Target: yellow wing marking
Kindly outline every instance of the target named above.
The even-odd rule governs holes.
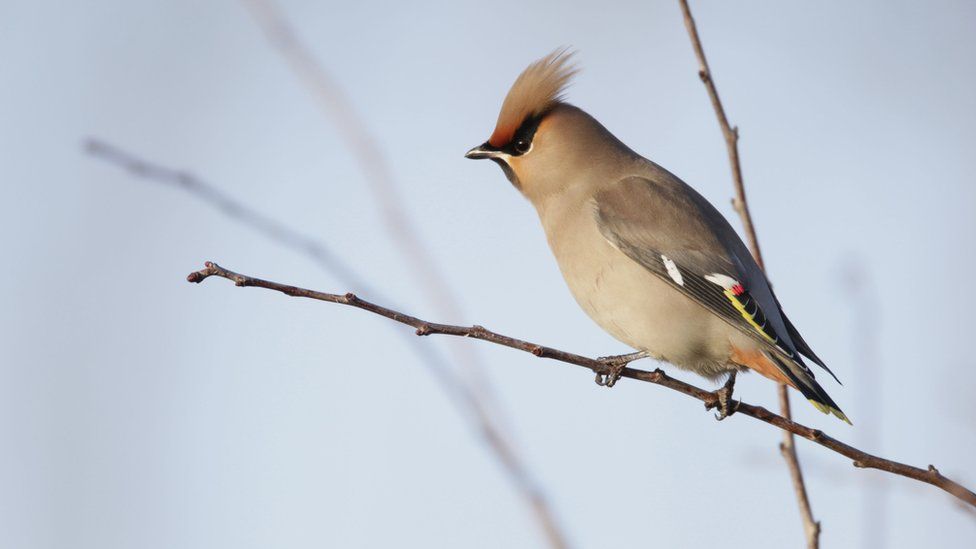
[[[723,292],[730,300],[734,306],[740,313],[745,320],[760,334],[771,343],[776,344],[775,340],[763,331],[762,327],[757,324],[752,316],[746,311],[745,307],[735,294],[733,293],[731,289],[727,289]]]

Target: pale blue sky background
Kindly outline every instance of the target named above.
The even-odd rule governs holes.
[[[82,153],[82,139],[95,135],[154,160],[193,172],[256,207],[321,238],[411,312],[434,316],[400,263],[345,143],[237,1],[6,2],[0,3],[0,193],[0,241],[6,258],[0,277],[0,546],[33,548],[388,547],[541,547],[543,539],[498,467],[388,321],[356,311],[233,286],[220,280],[193,287],[183,277],[209,258],[243,272],[328,290],[347,291],[310,262],[176,192],[138,180]],[[730,119],[741,127],[744,171],[771,277],[789,314],[846,385],[825,384],[857,425],[852,429],[795,399],[797,419],[851,442],[875,440],[869,449],[976,484],[976,370],[972,353],[976,224],[976,5],[970,2],[701,2],[692,4]],[[390,160],[405,205],[462,301],[464,317],[437,319],[484,326],[594,357],[626,351],[579,312],[562,282],[534,213],[492,164],[465,161],[462,153],[488,136],[507,87],[528,62],[563,44],[575,46],[583,70],[568,95],[634,149],[674,171],[730,215],[731,187],[723,145],[675,2],[326,3],[289,0],[281,8],[351,97]],[[464,342],[479,352],[522,452],[576,547],[800,547],[801,528],[785,468],[776,450],[780,433],[742,416],[718,424],[696,402],[657,387],[624,380],[611,391],[594,386],[591,373],[478,342]],[[841,457],[799,441],[824,547],[961,547],[976,539],[976,521],[942,492],[910,481],[854,469]],[[879,378],[858,371],[858,302],[877,299]],[[862,506],[868,485],[887,488],[887,527],[869,532]],[[749,401],[775,407],[773,384],[746,375],[736,393]],[[852,300],[843,277],[852,264],[866,273],[871,293]]]

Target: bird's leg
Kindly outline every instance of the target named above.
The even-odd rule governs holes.
[[[735,413],[739,404],[731,398],[733,393],[736,377],[736,370],[730,372],[728,378],[722,388],[716,391],[718,398],[718,406],[719,413],[715,416],[718,421],[722,421],[727,417]]]
[[[638,351],[632,353],[612,356],[600,357],[597,360],[606,364],[611,367],[611,372],[605,375],[600,373],[596,373],[595,381],[598,385],[608,387],[613,387],[619,378],[622,371],[629,363],[650,356],[646,351]]]

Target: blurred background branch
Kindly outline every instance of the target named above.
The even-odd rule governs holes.
[[[713,107],[726,144],[735,193],[733,205],[741,220],[750,250],[760,268],[765,272],[765,267],[754,224],[750,213],[745,191],[738,146],[738,128],[731,126],[727,117],[705,55],[695,22],[690,10],[687,0],[679,0],[685,24],[699,65],[699,76],[707,91]],[[793,433],[784,430],[779,448],[788,468],[801,516],[808,549],[818,549],[821,525],[814,517],[797,454]],[[792,419],[789,394],[787,386],[781,383],[778,387],[778,396],[780,412],[784,418]]]
[[[344,262],[323,241],[307,235],[247,205],[208,182],[189,172],[166,167],[140,158],[117,147],[90,137],[83,146],[89,155],[125,170],[135,177],[182,190],[194,198],[215,208],[230,219],[267,237],[279,245],[303,254],[313,260],[319,267],[336,277],[341,283],[378,297],[383,296],[368,284],[363,277]],[[501,465],[506,477],[518,494],[526,501],[550,546],[558,548],[568,547],[567,537],[556,520],[547,495],[510,442],[510,438],[485,404],[480,394],[458,377],[457,373],[435,349],[423,344],[401,331],[397,331],[405,338],[410,347],[448,395],[460,414],[469,421],[473,429],[486,444],[487,448]]]
[[[339,83],[317,59],[308,46],[302,41],[273,0],[242,0],[271,45],[283,57],[300,81],[314,98],[348,148],[365,179],[389,239],[395,243],[417,286],[438,312],[448,318],[463,318],[458,300],[422,238],[415,224],[406,210],[387,157]],[[465,365],[464,372],[475,385],[478,392],[488,392],[488,383],[483,374],[483,365],[475,353],[461,345],[452,345],[451,350],[457,360]]]
[[[446,318],[460,319],[464,317],[459,301],[404,206],[389,160],[342,87],[289,23],[275,0],[242,0],[255,22],[264,33],[270,45],[282,56],[296,76],[314,98],[348,148],[365,179],[389,239],[393,242],[416,285],[438,313]],[[451,342],[448,347],[455,363],[461,366],[459,376],[467,383],[470,402],[484,422],[495,425],[493,436],[505,450],[499,456],[504,461],[516,460],[514,446],[503,411],[495,398],[480,357],[469,347]],[[541,492],[537,488],[531,491],[523,490],[551,547],[566,547],[567,539]],[[517,468],[525,473],[525,464],[517,464]]]
[[[186,279],[192,283],[200,283],[212,276],[228,279],[240,287],[256,287],[276,291],[289,296],[306,298],[354,307],[415,328],[418,336],[439,334],[476,339],[530,353],[538,357],[551,359],[583,367],[604,375],[613,373],[616,365],[604,360],[590,358],[497,333],[478,325],[466,326],[433,323],[363,299],[351,293],[342,295],[321,292],[261,279],[237,273],[207,261],[204,269],[190,273]],[[831,437],[820,430],[810,428],[758,406],[739,401],[735,413],[749,416],[812,441],[852,460],[855,467],[875,469],[926,483],[941,489],[970,505],[976,507],[976,493],[944,476],[932,465],[922,469],[870,454]],[[720,402],[717,392],[707,391],[668,376],[660,369],[650,372],[627,367],[620,372],[621,376],[663,386],[702,401],[707,409],[716,408]]]
[[[850,258],[843,268],[841,286],[847,296],[851,311],[851,340],[853,355],[859,367],[855,371],[855,385],[858,389],[858,400],[864,413],[870,417],[872,422],[869,428],[856,430],[855,439],[858,446],[876,448],[880,451],[884,449],[882,437],[884,413],[880,397],[885,393],[884,370],[881,366],[879,342],[881,300],[877,294],[868,266],[859,258]],[[887,547],[887,483],[874,482],[866,478],[862,480],[861,511],[863,523],[862,532],[862,548]],[[976,510],[967,508],[971,512]]]

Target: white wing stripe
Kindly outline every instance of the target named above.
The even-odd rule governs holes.
[[[669,258],[665,255],[661,253],[661,258],[668,274],[674,282],[680,286],[684,286],[683,276],[674,261]]]
[[[706,276],[704,278],[708,281],[718,285],[727,290],[738,284],[738,281],[726,275],[718,273],[714,273]]]

